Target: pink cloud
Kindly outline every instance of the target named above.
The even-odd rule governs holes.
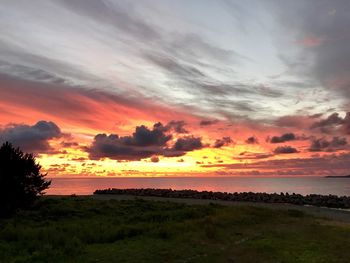
[[[305,36],[305,37],[301,39],[296,41],[297,43],[298,44],[305,47],[316,47],[321,45],[328,39],[325,37],[318,37],[314,35],[308,35],[310,36]]]

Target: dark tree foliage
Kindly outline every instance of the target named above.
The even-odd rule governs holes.
[[[11,143],[5,142],[0,148],[0,215],[6,215],[13,212],[17,209],[26,207],[31,204],[38,196],[43,194],[43,191],[49,187],[51,183],[51,181],[45,179],[46,174],[41,174],[40,172],[41,166],[37,163],[33,154],[24,153],[18,148],[14,148]]]

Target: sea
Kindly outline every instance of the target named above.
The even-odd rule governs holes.
[[[314,194],[346,196],[350,196],[350,178],[303,177],[283,178],[272,178],[260,177],[256,178],[238,177],[149,177],[145,178],[103,177],[90,177],[76,178],[50,178],[52,181],[51,187],[46,191],[46,195],[69,195],[73,194],[80,195],[91,195],[94,191],[98,189],[117,188],[121,189],[134,188],[155,188],[179,190],[188,189],[203,191],[236,192],[248,192],[285,193],[295,193],[305,195],[310,194]]]

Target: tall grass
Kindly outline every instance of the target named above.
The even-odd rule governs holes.
[[[320,224],[319,221],[298,211],[282,211],[248,207],[226,207],[218,205],[208,205],[196,206],[183,204],[137,200],[121,201],[114,200],[104,201],[87,198],[43,198],[39,200],[32,209],[20,212],[12,218],[0,219],[0,262],[227,262],[231,257],[242,262],[249,262],[250,255],[257,255],[255,262],[268,262],[268,260],[277,259],[284,262],[304,262],[302,261],[293,261],[291,255],[308,257],[312,255],[314,262],[342,262],[341,258],[346,256],[350,259],[350,229],[347,225],[335,226]],[[315,254],[314,250],[315,246],[319,248]]]

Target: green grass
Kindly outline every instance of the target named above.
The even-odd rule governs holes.
[[[70,198],[42,198],[33,210],[20,212],[11,219],[0,219],[0,262],[201,262],[350,262],[350,227],[346,224],[336,224],[331,221],[317,219],[294,210],[274,210],[245,206],[230,207],[215,205],[188,205],[169,202],[161,202],[137,200],[121,201],[114,200],[106,201],[87,198]]]

